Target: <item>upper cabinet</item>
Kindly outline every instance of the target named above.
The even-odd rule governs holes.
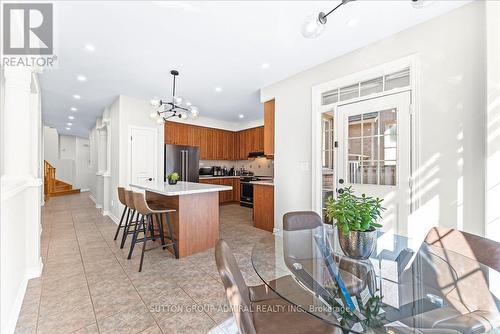
[[[264,152],[266,156],[274,156],[275,136],[275,101],[274,99],[264,103]]]
[[[165,129],[164,140],[165,144],[169,144],[193,146],[199,147],[200,160],[246,160],[250,152],[259,151],[264,151],[264,127],[260,127],[248,129],[236,132],[219,129],[204,127],[175,122],[165,122]]]

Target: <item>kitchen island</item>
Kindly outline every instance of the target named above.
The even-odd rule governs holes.
[[[184,257],[207,250],[215,246],[219,238],[219,192],[231,190],[230,186],[206,184],[189,182],[179,182],[175,185],[170,185],[165,182],[151,182],[140,184],[129,184],[133,188],[140,189],[145,191],[147,201],[154,201],[168,207],[177,210],[172,216],[174,234],[178,244],[179,257]],[[166,230],[166,223],[163,228]],[[167,249],[171,250],[171,246]]]

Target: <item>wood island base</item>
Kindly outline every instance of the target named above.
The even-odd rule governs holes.
[[[219,237],[219,192],[213,192],[200,193],[172,196],[167,196],[156,193],[150,191],[146,191],[146,200],[152,200],[165,206],[177,210],[171,216],[175,237],[178,243],[179,257],[185,257],[197,253],[202,252],[215,247]],[[168,232],[165,217],[164,218],[164,232],[166,236]],[[168,247],[169,251],[173,253],[173,247]]]

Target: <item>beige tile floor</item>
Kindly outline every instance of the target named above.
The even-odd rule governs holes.
[[[100,214],[86,193],[50,199],[42,211],[42,254],[44,265],[42,276],[29,282],[15,333],[202,333],[223,334],[237,332],[230,312],[227,308],[227,300],[215,265],[213,249],[178,261],[167,251],[157,248],[146,253],[142,273],[138,272],[140,252],[137,247],[131,260],[126,260],[128,244],[122,251],[113,239],[117,224]],[[250,257],[253,243],[269,233],[252,227],[252,210],[236,205],[220,207],[220,236],[227,241],[233,250],[246,280],[249,285],[262,284],[252,267]]]

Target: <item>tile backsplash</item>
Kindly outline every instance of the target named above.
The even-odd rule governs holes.
[[[242,166],[245,170],[252,171],[255,175],[264,176],[274,176],[274,160],[270,159],[262,158],[257,158],[253,160],[228,161],[222,160],[200,160],[200,167],[204,167],[215,166],[225,167],[229,169],[233,167],[238,171]]]

